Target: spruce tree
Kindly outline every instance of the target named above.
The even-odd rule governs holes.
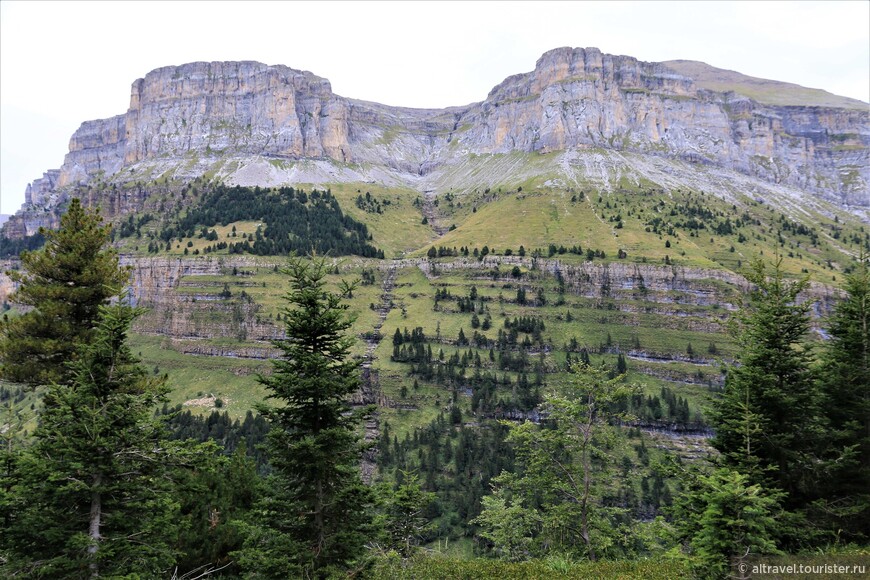
[[[71,382],[66,385],[53,384],[47,390],[32,444],[17,461],[15,483],[5,508],[2,545],[7,549],[3,570],[9,577],[76,578],[141,574],[154,577],[165,574],[174,560],[173,546],[177,529],[177,509],[166,474],[171,455],[162,429],[154,415],[155,406],[166,398],[165,378],[153,376],[135,359],[125,341],[135,311],[127,306],[102,307],[90,343],[79,346],[75,362],[70,365]]]
[[[237,554],[242,567],[273,577],[322,577],[348,566],[361,555],[371,532],[373,493],[361,480],[360,465],[363,448],[360,435],[360,425],[365,413],[352,411],[348,398],[360,387],[359,368],[350,357],[351,338],[345,335],[353,323],[340,294],[327,289],[327,266],[322,259],[312,260],[293,258],[284,272],[289,275],[291,285],[284,314],[286,339],[273,342],[282,353],[281,358],[273,361],[273,374],[259,379],[277,405],[258,408],[271,424],[266,444],[273,472],[266,498],[254,511],[256,519],[244,526],[247,536],[244,548]]]
[[[821,436],[818,393],[811,370],[811,353],[805,341],[809,326],[810,302],[798,303],[798,297],[808,284],[806,280],[788,282],[784,276],[779,259],[769,274],[763,262],[756,261],[746,278],[754,286],[736,321],[736,336],[740,349],[738,357],[739,364],[729,368],[723,397],[715,404],[711,417],[716,433],[712,443],[722,454],[724,464],[750,477],[749,483],[777,487],[788,494],[785,504],[792,508],[801,506],[816,484],[812,479],[814,446]]]
[[[72,199],[68,211],[62,216],[59,231],[40,230],[47,240],[41,250],[21,253],[21,271],[10,271],[9,275],[19,286],[10,301],[34,308],[19,318],[4,319],[0,333],[0,377],[16,382],[38,385],[54,382],[63,383],[71,379],[70,368],[66,364],[75,354],[78,345],[90,341],[99,307],[108,303],[109,299],[119,294],[128,278],[128,272],[120,267],[116,251],[105,247],[109,239],[110,227],[101,225],[102,219],[97,212],[87,212],[78,199]]]

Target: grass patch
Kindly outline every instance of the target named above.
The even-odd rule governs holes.
[[[395,557],[386,556],[378,559],[372,571],[372,578],[397,580],[402,579],[437,578],[447,580],[487,579],[548,580],[556,578],[579,579],[622,578],[643,578],[649,580],[669,580],[691,577],[690,569],[683,563],[659,560],[579,562],[548,560],[537,560],[515,563],[483,558],[470,559],[439,554],[422,554],[405,561]]]

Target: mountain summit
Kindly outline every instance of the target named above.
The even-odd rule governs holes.
[[[563,48],[544,53],[533,71],[508,77],[478,103],[442,109],[411,109],[355,100],[334,94],[328,81],[309,72],[254,62],[199,62],[156,69],[132,84],[129,110],[122,115],[83,123],[70,140],[70,149],[60,169],[50,171],[29,185],[21,220],[7,234],[29,234],[44,221],[36,216],[62,198],[66,188],[100,181],[116,183],[212,175],[228,183],[265,186],[292,183],[374,182],[412,187],[422,192],[443,188],[466,189],[543,176],[550,185],[566,185],[586,179],[606,188],[625,178],[707,189],[726,197],[729,181],[744,189],[772,190],[785,198],[818,196],[862,212],[870,203],[870,111],[866,103],[795,85],[754,78],[691,61],[648,63],[630,57],[604,54],[596,48]]]

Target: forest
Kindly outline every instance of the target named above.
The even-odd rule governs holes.
[[[365,384],[358,360],[351,357],[353,313],[347,304],[358,282],[329,283],[330,264],[308,252],[379,256],[364,225],[343,216],[330,192],[220,188],[152,240],[164,243],[244,219],[264,222],[244,251],[293,255],[280,270],[289,285],[279,317],[287,338],[275,340],[270,372],[251,377],[268,395],[240,422],[219,411],[200,416],[167,404],[173,377],[147,368],[129,345],[131,325],[142,313],[121,295],[129,275],[109,243],[112,229],[74,198],[56,231],[44,231],[44,247],[22,253],[22,268],[9,274],[19,286],[11,301],[29,308],[14,315],[5,314],[0,329],[0,398],[5,412],[0,468],[0,571],[9,578],[550,578],[554,577],[749,578],[753,562],[867,563],[870,543],[870,274],[866,256],[847,274],[841,297],[821,324],[827,340],[810,341],[812,302],[804,298],[809,281],[784,275],[779,258],[755,261],[743,271],[750,290],[730,319],[736,354],[703,426],[712,430],[713,456],[691,462],[652,448],[639,426],[665,417],[684,427],[694,421],[687,400],[666,387],[651,395],[629,378],[623,353],[608,365],[575,340],[566,344],[565,383],[548,384],[544,361],[546,321],[532,314],[494,320],[487,307],[493,299],[473,286],[462,296],[440,287],[430,308],[451,310],[469,319],[450,348],[413,324],[389,335],[392,362],[407,370],[405,395],[414,394],[421,380],[439,385],[447,395],[446,411],[433,416],[426,427],[398,436],[387,421],[374,442],[366,443],[363,426],[375,409],[351,400]],[[26,433],[16,406],[29,391],[39,394],[36,429]],[[518,304],[545,304],[547,297],[518,285],[507,299]],[[474,546],[472,556],[444,555],[438,543],[462,539]],[[359,196],[358,208],[379,214],[384,206],[377,199]],[[359,466],[376,457],[377,476],[368,479]],[[471,417],[455,402],[470,388]],[[589,249],[552,247],[551,252],[585,254]],[[686,215],[707,219],[701,207],[685,207]],[[733,224],[727,217],[716,226],[728,230]],[[436,258],[455,250],[433,249]],[[588,260],[607,257],[593,249]]]
[[[365,225],[344,214],[332,192],[315,190],[309,192],[291,187],[270,188],[230,186],[219,184],[204,193],[198,204],[152,235],[149,251],[157,252],[162,244],[171,247],[171,240],[197,236],[212,241],[219,241],[212,227],[218,224],[226,225],[241,220],[255,220],[263,223],[255,233],[244,237],[221,241],[206,248],[207,252],[228,248],[231,253],[249,253],[257,255],[318,254],[346,255],[353,254],[368,257],[384,257],[383,252],[370,244],[371,237]],[[119,237],[141,236],[141,227],[153,219],[152,215],[146,213],[135,222],[132,215],[119,226]]]

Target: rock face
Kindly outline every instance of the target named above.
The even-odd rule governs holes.
[[[519,152],[542,153],[600,148],[696,162],[733,170],[768,182],[788,185],[841,203],[864,207],[870,206],[870,112],[866,103],[835,97],[836,106],[762,104],[737,93],[711,91],[663,63],[646,63],[627,56],[606,55],[593,48],[559,48],[543,54],[532,72],[510,76],[493,89],[484,101],[463,107],[434,110],[399,108],[335,96],[328,81],[309,72],[251,62],[200,62],[157,69],[133,83],[129,111],[109,119],[84,122],[72,137],[62,168],[50,171],[28,187],[26,210],[51,206],[58,193],[73,185],[124,179],[124,171],[152,163],[172,169],[175,176],[194,177],[203,173],[204,162],[230,158],[265,158],[277,163],[311,159],[341,167],[324,177],[340,181],[360,178],[354,167],[377,168],[378,179],[419,187],[419,177],[461,163],[471,155]],[[39,220],[31,218],[27,224],[12,224],[6,232],[31,231]],[[705,68],[705,86],[710,86],[711,67]]]
[[[342,149],[347,149],[347,101],[332,93],[330,83],[310,73],[298,71],[282,66],[268,66],[254,62],[200,62],[177,67],[167,67],[155,70],[133,83],[130,108],[124,119],[124,131],[117,134],[122,140],[122,161],[130,164],[169,152],[175,154],[191,151],[226,150],[254,154],[264,153],[282,156],[342,158]]]
[[[690,78],[682,76],[662,64],[640,62],[630,57],[606,55],[595,49],[562,49],[552,50],[541,57],[532,73],[510,77],[493,89],[487,99],[467,115],[473,127],[464,138],[476,144],[479,151],[504,152],[515,150],[546,152],[588,146],[666,155],[728,167],[763,179],[829,195],[859,205],[870,205],[870,129],[868,107],[841,109],[808,106],[768,107],[733,93],[719,94],[697,88]]]
[[[223,284],[215,281],[215,277],[234,271],[270,270],[283,262],[244,256],[198,257],[140,257],[122,256],[122,263],[132,269],[128,297],[133,305],[146,307],[147,313],[136,321],[135,330],[142,334],[167,338],[176,350],[190,354],[239,358],[262,359],[274,354],[271,340],[284,337],[282,325],[267,315],[260,304],[243,298],[235,284],[231,297],[221,294]],[[562,277],[570,294],[598,300],[612,300],[629,325],[642,326],[641,317],[650,314],[663,315],[660,325],[672,329],[713,333],[724,331],[726,321],[737,307],[739,296],[747,291],[745,278],[726,271],[687,267],[613,263],[608,264],[592,263],[569,265],[558,260],[540,258],[534,261],[540,270]],[[511,283],[510,267],[516,265],[531,269],[534,259],[491,255],[481,260],[460,258],[436,265],[439,271],[460,271],[492,281],[492,270],[500,268],[505,273],[501,283]],[[834,288],[813,283],[803,296],[814,302],[814,315],[822,316],[830,313],[840,294]],[[435,276],[430,259],[404,259],[391,261],[361,261],[392,275],[401,270],[420,269],[426,277]],[[8,301],[16,287],[4,271],[20,266],[16,260],[0,261],[0,305]],[[697,306],[716,308],[696,311]]]

